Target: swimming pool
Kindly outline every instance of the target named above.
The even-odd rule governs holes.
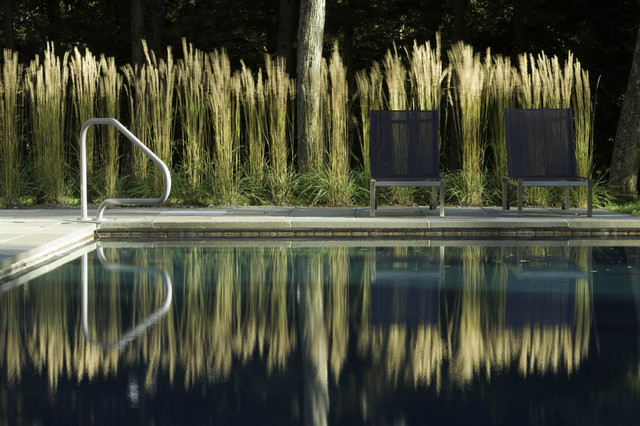
[[[640,414],[640,268],[639,247],[580,246],[550,241],[533,246],[452,244],[425,241],[371,246],[356,242],[331,246],[277,243],[267,246],[243,242],[216,244],[146,243],[96,243],[49,267],[45,275],[37,271],[0,285],[0,424],[84,424],[88,423],[201,424],[626,424]]]

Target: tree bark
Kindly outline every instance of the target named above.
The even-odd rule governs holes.
[[[319,117],[320,109],[320,94],[311,84],[312,76],[320,74],[322,55],[323,38],[326,0],[301,0],[297,42],[297,89],[296,93],[297,103],[297,155],[299,172],[309,172],[309,148],[313,143],[314,139],[318,137],[317,129],[321,122]]]
[[[637,196],[638,174],[640,167],[640,26],[639,26],[629,79],[619,119],[612,156],[609,186],[614,194],[624,197],[633,197]]]
[[[5,45],[5,49],[15,50],[15,32],[13,22],[13,0],[4,0],[4,23]]]
[[[142,41],[144,29],[144,7],[143,0],[131,0],[131,34],[132,54],[131,59],[133,64],[142,64],[144,61],[144,54],[142,45]]]

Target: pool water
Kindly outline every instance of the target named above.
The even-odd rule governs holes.
[[[634,424],[640,416],[640,247],[583,247],[555,241],[529,247],[432,245],[427,242],[399,246],[257,247],[244,242],[242,246],[108,244],[86,248],[43,274],[36,271],[12,281],[0,282],[0,424],[244,424],[555,425]]]

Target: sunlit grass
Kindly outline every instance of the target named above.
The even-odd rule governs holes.
[[[16,205],[19,201],[21,182],[20,184],[22,164],[21,152],[23,112],[23,97],[19,94],[22,90],[23,67],[18,61],[18,53],[4,49],[4,62],[1,69],[0,88],[2,94],[0,98],[0,159],[0,168],[2,172],[2,194],[4,206]]]
[[[184,41],[180,59],[175,60],[169,48],[161,57],[145,47],[145,63],[117,68],[113,58],[96,57],[88,50],[56,55],[50,47],[43,62],[38,56],[23,73],[12,54],[5,53],[3,151],[3,204],[20,204],[23,196],[44,203],[64,204],[77,195],[77,128],[90,116],[122,118],[124,125],[169,166],[175,183],[171,201],[194,205],[251,203],[279,205],[297,203],[336,205],[362,204],[361,192],[368,191],[370,111],[380,109],[438,109],[441,119],[441,158],[456,154],[447,144],[460,143],[460,170],[441,170],[453,179],[446,201],[461,205],[500,204],[495,192],[506,169],[503,110],[510,107],[537,108],[571,107],[574,111],[578,173],[589,177],[593,171],[593,128],[594,104],[589,75],[570,53],[565,61],[544,55],[521,54],[516,65],[498,55],[476,53],[471,46],[459,44],[442,53],[439,34],[434,43],[414,44],[411,49],[392,46],[382,62],[354,73],[355,89],[348,86],[348,74],[336,47],[310,81],[320,102],[319,120],[308,151],[310,176],[301,177],[296,167],[299,154],[295,141],[295,81],[287,74],[283,59],[267,56],[263,67],[251,71],[241,62],[235,70],[225,51],[201,52]],[[127,142],[121,144],[117,132],[107,126],[89,134],[89,165],[96,170],[88,176],[92,199],[135,193],[144,198],[157,193],[163,177],[144,155]],[[422,191],[395,188],[381,192],[381,202],[410,205],[422,201]],[[552,205],[560,200],[560,192],[534,189],[525,191],[528,205]],[[583,189],[572,191],[572,199],[582,206],[587,201]],[[446,126],[453,116],[454,130]],[[26,101],[22,114],[21,93]],[[124,112],[119,112],[122,93]]]
[[[32,160],[34,169],[38,172],[33,174],[32,179],[36,182],[38,198],[46,203],[64,203],[67,156],[68,151],[66,146],[67,94],[69,73],[68,60],[68,52],[64,54],[62,58],[55,54],[53,44],[49,44],[41,60],[38,54],[29,66],[26,75],[26,91],[29,99],[33,154]]]

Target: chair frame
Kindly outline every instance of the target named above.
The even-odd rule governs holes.
[[[430,207],[432,210],[435,203],[435,188],[439,188],[439,216],[444,218],[444,196],[445,190],[444,179],[440,176],[436,177],[402,178],[385,178],[373,176],[373,166],[372,169],[372,175],[370,179],[370,217],[375,217],[375,211],[377,207],[376,202],[376,187],[424,187],[428,192],[428,188],[433,188]],[[387,112],[404,112],[402,111],[384,111]],[[373,154],[373,148],[370,153]]]
[[[425,187],[428,192],[428,188],[439,188],[439,216],[444,218],[444,197],[445,187],[443,178],[433,179],[405,180],[394,180],[378,179],[370,178],[370,216],[375,218],[376,202],[376,187]],[[434,201],[434,194],[431,194],[432,204]]]
[[[593,183],[590,177],[571,176],[563,177],[520,177],[507,175],[502,177],[502,210],[509,210],[510,206],[508,195],[509,184],[517,186],[517,215],[522,217],[523,205],[523,195],[524,187],[564,187],[564,198],[562,204],[563,211],[570,208],[570,188],[585,186],[587,187],[587,216],[592,218],[592,203]],[[575,140],[573,140],[574,145],[575,147]]]

